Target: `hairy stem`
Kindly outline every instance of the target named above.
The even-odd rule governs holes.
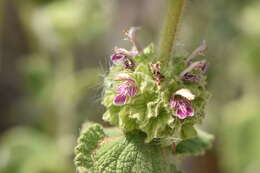
[[[168,5],[167,3],[168,8],[167,15],[166,13],[164,24],[161,35],[160,46],[159,52],[161,53],[159,55],[161,62],[164,66],[168,64],[175,43],[176,35],[177,31],[185,4],[186,0],[168,0]]]

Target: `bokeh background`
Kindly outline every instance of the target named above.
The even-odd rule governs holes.
[[[152,42],[157,44],[165,10],[165,2],[157,0],[0,0],[0,173],[74,173],[75,169],[72,161],[74,156],[73,151],[81,124],[86,121],[93,121],[108,125],[100,120],[105,109],[100,104],[102,96],[102,81],[108,70],[110,63],[109,57],[114,46],[130,48],[130,44],[123,40],[123,30],[131,26],[142,26],[138,36],[144,46]],[[207,110],[207,117],[202,126],[216,136],[214,147],[203,156],[188,158],[179,166],[188,173],[256,173],[260,172],[260,76],[260,0],[188,0],[181,28],[176,46],[176,54],[189,55],[200,43],[203,39],[207,40],[208,46],[207,58],[210,63],[208,74],[208,88],[213,94]]]

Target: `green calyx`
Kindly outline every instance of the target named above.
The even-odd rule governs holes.
[[[136,66],[134,70],[125,69],[122,65],[114,65],[110,68],[110,72],[105,79],[105,91],[102,103],[107,109],[103,116],[103,119],[118,127],[123,130],[123,132],[128,133],[134,131],[140,131],[146,134],[145,142],[150,143],[153,139],[158,138],[163,139],[171,137],[177,138],[181,140],[194,136],[197,132],[190,133],[184,132],[193,129],[193,124],[200,123],[205,115],[204,109],[209,95],[205,88],[205,77],[200,82],[194,83],[183,82],[180,78],[179,75],[187,66],[183,57],[176,57],[172,65],[169,66],[168,69],[162,71],[163,78],[159,85],[156,78],[150,68],[152,64],[160,64],[153,49],[153,46],[149,46],[140,54],[132,58],[135,60]],[[184,119],[180,119],[176,116],[176,112],[170,107],[170,100],[173,94],[178,90],[184,88],[185,88],[191,91],[191,93],[195,95],[195,99],[192,102],[192,106],[194,110],[194,114],[192,117],[188,117]],[[136,82],[137,92],[135,96],[127,98],[126,104],[122,105],[115,105],[113,102],[117,94],[116,89],[121,82],[116,80],[118,74],[123,74],[127,74],[127,75]]]

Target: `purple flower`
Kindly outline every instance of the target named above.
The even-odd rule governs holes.
[[[115,63],[120,60],[123,60],[126,56],[122,54],[112,54],[111,57],[112,62]]]
[[[119,48],[115,47],[113,51],[113,54],[111,55],[111,59],[113,63],[117,63],[115,62],[122,60],[126,58],[132,57],[138,55],[138,52],[136,51],[129,51],[125,49],[121,48]]]
[[[200,61],[198,61],[191,64],[190,64],[188,68],[183,71],[180,75],[180,78],[185,81],[190,82],[199,82],[201,79],[203,74],[207,71],[208,67],[208,63],[204,60]]]
[[[126,104],[127,96],[124,94],[120,94],[116,96],[114,100],[114,104],[117,105],[122,105]]]
[[[119,48],[115,47],[111,56],[111,61],[115,64],[119,63],[118,62],[123,65],[125,69],[129,69],[134,70],[135,68],[135,62],[133,58],[135,56],[143,52],[143,50],[136,38],[136,31],[140,28],[138,27],[131,27],[129,30],[125,31],[126,38],[125,39],[131,42],[133,45],[134,50],[130,51],[126,50],[127,49]]]
[[[187,73],[185,74],[184,75],[182,78],[184,81],[193,82],[199,82],[201,78],[199,75],[196,75]]]
[[[181,89],[174,93],[170,101],[170,106],[175,112],[178,118],[183,119],[188,118],[186,117],[192,116],[194,115],[194,111],[192,107],[192,100],[193,100],[195,96],[189,91],[191,90],[185,89]]]
[[[136,64],[135,65],[135,61],[131,58],[125,58],[123,61],[123,65],[125,69],[132,69],[133,70],[134,69]]]
[[[118,74],[117,80],[124,81],[123,83],[122,83],[115,89],[117,93],[119,93],[114,99],[114,104],[117,105],[122,105],[126,104],[127,100],[128,97],[132,97],[136,95],[137,91],[137,87],[134,80],[129,77],[128,75],[124,74],[120,74],[119,76]]]
[[[111,61],[115,64],[119,62],[120,63],[124,65],[124,68],[129,69],[134,69],[135,65],[135,63],[132,57],[137,55],[139,53],[136,51],[129,51],[125,49],[121,48],[117,48],[117,47],[113,50],[113,54],[111,56]]]

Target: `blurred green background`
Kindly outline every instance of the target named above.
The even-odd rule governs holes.
[[[95,121],[107,126],[101,119],[104,109],[100,104],[102,96],[102,81],[108,70],[110,63],[109,56],[114,46],[130,48],[130,44],[122,40],[123,36],[123,30],[131,26],[141,26],[140,39],[143,45],[153,42],[157,43],[162,23],[165,7],[164,1],[152,0],[0,0],[0,173],[70,173],[75,172],[73,161],[73,149],[82,123],[86,121]],[[181,29],[176,46],[176,55],[188,55],[203,39],[207,40],[209,49],[207,55],[210,66],[208,73],[208,88],[213,94],[207,110],[207,117],[202,127],[215,135],[216,139],[213,149],[202,156],[185,159],[180,166],[188,173],[256,173],[260,172],[260,79],[258,75],[260,71],[260,0],[188,0],[188,5],[185,10]]]

